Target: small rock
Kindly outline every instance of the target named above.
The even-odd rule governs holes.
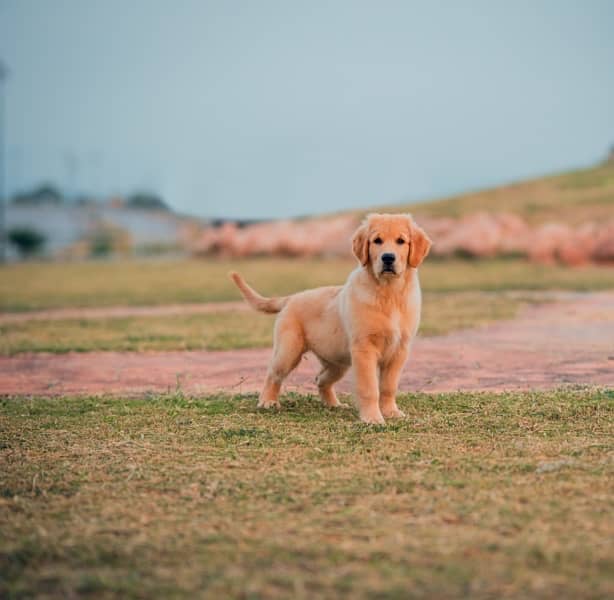
[[[547,473],[556,471],[566,467],[574,465],[575,461],[568,459],[550,462],[544,462],[537,465],[536,472],[538,474]]]

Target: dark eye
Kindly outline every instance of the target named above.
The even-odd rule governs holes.
[[[383,241],[380,237],[378,237],[373,240],[373,241],[375,244],[380,245],[384,242]]]
[[[405,240],[404,239],[399,237],[398,239],[397,237],[396,243],[400,245],[404,244],[405,242]]]

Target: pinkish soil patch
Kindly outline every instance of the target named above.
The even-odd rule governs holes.
[[[439,392],[461,390],[499,391],[555,388],[567,385],[614,386],[614,292],[576,295],[564,302],[526,307],[516,319],[435,338],[418,338],[401,380],[400,391]],[[258,391],[265,372],[270,350],[257,349],[219,352],[105,353],[37,354],[0,357],[0,394],[55,395],[80,394],[136,394],[174,390],[179,386],[187,393],[206,393],[222,390],[238,392]],[[314,379],[318,362],[308,355],[288,380],[285,390],[315,392]],[[351,391],[351,375],[337,385],[341,392]]]

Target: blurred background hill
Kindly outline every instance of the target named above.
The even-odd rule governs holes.
[[[85,197],[70,201],[54,186],[48,184],[14,196],[8,208],[9,258],[48,257],[58,259],[82,259],[109,256],[199,255],[240,257],[257,255],[304,256],[349,256],[349,236],[367,210],[307,216],[298,219],[257,222],[233,219],[209,219],[177,214],[157,195],[146,192],[103,200]],[[610,156],[596,167],[516,183],[429,202],[376,206],[371,210],[409,212],[428,229],[435,242],[433,253],[437,256],[491,257],[501,255],[519,255],[543,262],[561,261],[573,265],[591,262],[614,264],[614,160]]]
[[[425,227],[435,243],[431,254],[440,257],[491,258],[501,256],[528,258],[536,262],[578,265],[589,263],[614,264],[614,163],[609,156],[602,164],[592,168],[527,181],[429,202],[372,207],[375,211],[410,212]],[[348,256],[350,252],[348,240],[360,220],[368,211],[361,210],[315,218],[255,224],[242,227],[229,223],[216,227],[206,227],[192,244],[191,250],[197,254],[218,254],[236,257],[255,255]]]
[[[197,232],[203,225],[236,222],[236,229],[255,239],[259,230],[243,226],[266,221],[361,213],[373,206],[409,208],[421,218],[464,218],[484,212],[516,215],[531,228],[554,222],[576,228],[608,218],[612,170],[599,164],[614,140],[613,4],[608,1],[495,3],[484,0],[460,3],[338,1],[294,4],[271,0],[260,3],[184,0],[171,11],[164,0],[121,2],[0,0],[0,60],[5,68],[0,87],[2,160],[0,190],[8,205],[7,223],[30,257],[103,256],[111,238],[118,255],[169,252],[242,254],[223,241],[234,236],[232,227],[222,227],[222,237]],[[255,253],[298,251],[291,241],[257,247]],[[342,251],[331,241],[350,227],[339,222],[327,237],[330,254]],[[316,227],[292,230],[293,237],[313,238]],[[24,228],[37,228],[46,242],[38,243]],[[94,236],[93,251],[84,250],[84,239]],[[434,225],[434,238],[441,237],[442,223]],[[144,195],[146,210],[133,201]]]
[[[433,217],[461,217],[476,212],[497,210],[514,214],[526,220],[529,224],[536,225],[552,221],[557,221],[570,225],[576,225],[587,220],[601,221],[612,217],[614,213],[614,148],[612,153],[601,163],[594,167],[505,185],[482,191],[469,193],[444,199],[421,203],[390,206],[385,208],[411,211],[417,215]]]
[[[186,253],[191,232],[205,225],[204,219],[176,214],[157,195],[147,192],[139,192],[125,198],[119,196],[106,199],[98,199],[85,196],[74,200],[66,199],[60,190],[50,184],[44,184],[32,190],[15,195],[7,209],[6,216],[9,239],[9,258],[43,257],[61,259],[82,259],[118,255],[124,256],[182,254]],[[25,244],[15,234],[21,232],[23,236],[28,232],[40,240],[38,245]]]

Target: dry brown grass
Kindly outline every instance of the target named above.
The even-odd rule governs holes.
[[[0,355],[12,355],[25,352],[151,351],[174,350],[223,350],[271,346],[274,317],[254,312],[223,311],[218,313],[170,316],[85,319],[39,320],[0,324]],[[500,293],[461,292],[442,294],[426,294],[420,335],[439,335],[458,329],[471,327],[514,316],[518,308],[526,302],[516,296]],[[534,295],[530,301],[536,301],[540,298]]]
[[[34,263],[16,264],[0,267],[0,310],[15,310],[83,306],[144,305],[222,301],[240,298],[235,286],[228,278],[228,271],[239,270],[258,285],[264,293],[287,293],[310,287],[337,283],[345,278],[353,266],[353,260],[286,259],[262,258],[233,261],[205,259],[199,260],[145,260],[73,263]]]
[[[614,213],[614,165],[610,164],[503,186],[430,202],[385,207],[386,210],[403,210],[411,212],[418,218],[422,215],[438,217],[459,217],[479,211],[496,212],[509,212],[521,216],[531,224],[535,225],[550,221],[567,223],[573,225],[588,221],[601,221],[611,219]]]
[[[240,299],[238,291],[227,275],[230,270],[239,270],[263,295],[285,294],[323,285],[341,284],[357,263],[352,259],[281,259],[262,258],[230,261],[226,260],[199,260],[92,262],[75,264],[37,263],[0,266],[0,310],[27,310],[62,307],[132,305],[159,305],[173,303],[211,302]],[[495,260],[473,261],[453,260],[439,261],[428,258],[419,270],[424,291],[462,291],[539,290],[552,289],[577,290],[614,289],[614,268],[591,266],[581,268],[535,265],[519,260]]]
[[[603,598],[614,595],[614,531],[612,523],[613,391],[579,390],[564,392],[492,395],[488,394],[412,395],[398,399],[409,418],[383,427],[361,426],[353,411],[329,412],[312,397],[286,396],[282,412],[256,413],[254,398],[159,396],[137,400],[93,398],[3,399],[0,408],[0,597],[105,597],[326,598],[342,596],[356,598]]]

